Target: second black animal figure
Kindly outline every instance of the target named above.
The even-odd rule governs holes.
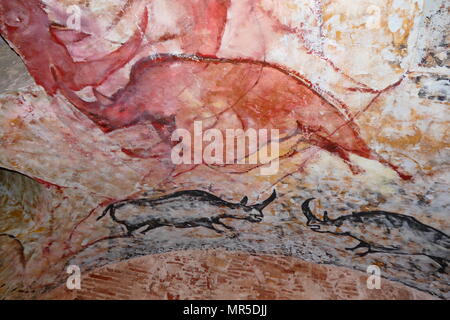
[[[187,190],[178,192],[155,199],[147,199],[125,200],[114,203],[108,206],[97,220],[99,220],[109,213],[113,221],[126,227],[129,236],[135,231],[145,227],[141,232],[143,234],[153,229],[166,226],[172,226],[178,228],[185,228],[204,227],[213,230],[218,233],[225,233],[217,227],[221,226],[227,230],[234,231],[234,228],[223,223],[220,219],[232,219],[245,220],[251,222],[261,222],[264,216],[262,210],[277,198],[275,190],[270,197],[261,203],[253,205],[247,205],[248,198],[244,197],[240,203],[232,203],[224,200],[210,193],[199,190]],[[116,212],[120,209],[124,209],[126,213],[126,218],[117,217]],[[141,209],[145,209],[144,215]]]
[[[450,259],[450,237],[439,230],[424,224],[410,216],[383,211],[355,212],[349,215],[345,215],[335,219],[330,219],[326,211],[322,220],[318,219],[310,210],[309,203],[314,199],[312,198],[305,201],[302,205],[302,209],[303,213],[307,219],[307,226],[316,232],[327,233],[343,236],[349,236],[359,241],[358,245],[352,248],[347,248],[347,250],[355,250],[359,248],[366,248],[365,252],[358,255],[363,256],[370,253],[386,253],[408,255],[421,255],[426,256],[438,263],[440,267],[439,271],[444,273]]]

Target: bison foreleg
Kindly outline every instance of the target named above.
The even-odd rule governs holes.
[[[233,227],[225,225],[225,224],[218,219],[211,219],[213,220],[206,222],[208,223],[203,222],[201,225],[216,232],[220,234],[224,234],[226,232],[224,231],[219,229],[214,225],[219,225],[225,228],[227,230],[232,231],[236,230]]]
[[[149,231],[155,228],[153,227],[155,226],[149,225],[148,224],[147,228],[146,228],[139,233],[144,234],[145,234]]]
[[[203,225],[203,226],[216,232],[220,234],[222,234],[225,232],[222,230],[218,229],[212,224],[208,225]]]
[[[348,248],[344,248],[349,251],[353,251],[359,248],[371,248],[369,247],[371,246],[366,243],[362,241],[361,241],[354,247]]]
[[[218,229],[214,226],[215,222],[215,221],[209,218],[203,218],[194,221],[183,226],[185,228],[200,227],[204,227],[214,231],[221,234],[225,232],[219,229]]]
[[[237,238],[239,236],[238,233],[235,232],[236,229],[234,227],[226,225],[226,224],[221,221],[220,222],[220,218],[213,220],[213,223],[219,225],[223,227],[230,232],[227,232],[227,237],[233,239],[233,238]]]

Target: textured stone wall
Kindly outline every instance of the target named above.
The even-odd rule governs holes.
[[[137,258],[104,267],[82,276],[81,290],[70,291],[64,286],[39,297],[43,299],[153,299],[207,299],[224,300],[261,299],[265,300],[280,299],[293,299],[302,300],[317,299],[346,300],[369,299],[373,300],[394,299],[403,300],[434,299],[429,295],[392,281],[381,280],[381,290],[367,290],[367,274],[333,266],[314,264],[290,257],[252,254],[219,250],[188,250]]]

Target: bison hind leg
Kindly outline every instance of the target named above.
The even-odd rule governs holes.
[[[351,162],[350,156],[349,152],[345,150],[340,147],[337,147],[336,149],[331,152],[339,156],[345,163],[353,174],[359,174],[364,173],[364,169],[363,169],[357,165]]]

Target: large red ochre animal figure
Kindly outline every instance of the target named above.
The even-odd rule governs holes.
[[[86,62],[74,62],[57,33],[61,30],[52,25],[39,0],[0,0],[0,10],[1,32],[23,58],[28,69],[37,82],[51,95],[59,91],[79,110],[106,132],[144,123],[151,123],[165,144],[171,146],[170,136],[176,128],[191,128],[193,121],[215,119],[213,126],[218,123],[222,116],[233,114],[238,120],[231,124],[232,128],[279,129],[282,137],[297,134],[303,135],[303,140],[339,156],[355,171],[355,167],[351,165],[349,154],[354,154],[364,158],[377,160],[395,170],[401,178],[407,180],[412,178],[373,152],[359,135],[357,125],[311,87],[308,81],[298,74],[281,66],[250,59],[225,59],[200,53],[193,55],[176,55],[166,54],[140,59],[132,68],[128,84],[109,98],[95,90],[113,73],[129,62],[136,54],[142,41],[143,33],[147,26],[148,16],[146,9],[141,19],[138,30],[125,44],[115,51],[98,60]],[[98,101],[88,102],[80,98],[75,92],[91,85]],[[224,15],[217,14],[218,19]],[[216,32],[219,28],[212,27]]]

